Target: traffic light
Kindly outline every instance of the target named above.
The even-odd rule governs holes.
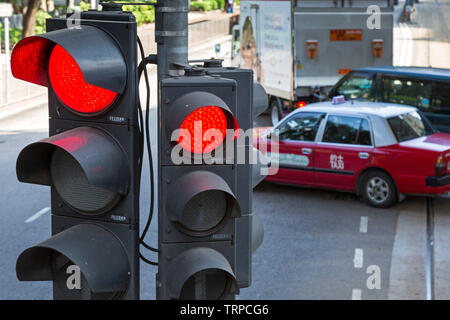
[[[253,80],[251,71],[239,69],[225,69],[218,65],[205,65],[206,68],[195,66],[186,66],[186,75],[167,78],[160,81],[158,145],[159,149],[158,166],[159,186],[158,195],[159,217],[159,267],[157,277],[157,299],[233,299],[241,287],[249,286],[251,281],[251,255],[262,240],[262,231],[251,210],[252,186],[252,167],[248,160],[252,145],[251,127],[252,123]],[[254,247],[251,238],[257,238]],[[254,237],[251,232],[256,229]]]
[[[22,39],[14,48],[11,59],[11,71],[16,78],[48,87],[49,137],[26,146],[20,153],[17,160],[17,177],[22,182],[51,186],[52,237],[23,251],[17,260],[16,271],[18,279],[24,281],[53,281],[54,299],[139,299],[139,195],[142,140],[138,119],[137,35],[135,18],[132,14],[104,4],[104,11],[89,11],[63,19],[47,19],[47,33]]]
[[[239,124],[240,134],[236,140],[237,156],[236,170],[237,174],[237,193],[238,201],[241,207],[242,214],[236,221],[236,275],[239,288],[251,286],[252,262],[252,255],[263,242],[263,227],[259,217],[252,211],[252,202],[253,188],[262,181],[265,176],[264,171],[268,166],[263,155],[253,145],[253,122],[255,118],[267,109],[268,103],[267,95],[263,87],[253,80],[253,70],[230,67],[222,67],[222,59],[197,60],[202,62],[207,74],[235,80],[237,85],[237,108],[236,115]]]

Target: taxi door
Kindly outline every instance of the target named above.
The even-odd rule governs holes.
[[[316,145],[314,161],[315,173],[315,180],[318,186],[329,188],[352,190],[356,190],[356,180],[359,173],[370,165],[373,150],[371,129],[369,120],[363,117],[355,116],[339,115],[329,114],[327,118],[322,138]]]
[[[314,184],[314,170],[313,166],[314,162],[315,141],[320,124],[326,114],[314,112],[299,112],[289,116],[276,127],[272,132],[271,146],[270,146],[272,166],[274,161],[278,163],[278,171],[273,175],[267,176],[266,180],[293,184],[310,185]],[[277,139],[277,144],[273,141]]]

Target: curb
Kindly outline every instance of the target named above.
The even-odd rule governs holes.
[[[48,100],[47,93],[46,93],[41,96],[31,99],[27,101],[14,103],[14,104],[2,107],[0,107],[0,120],[4,120],[5,119],[30,110],[44,106],[48,104]],[[24,104],[20,106],[17,105],[20,104]]]

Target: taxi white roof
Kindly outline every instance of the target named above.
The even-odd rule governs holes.
[[[295,113],[300,112],[309,112],[307,111],[317,112],[336,113],[354,115],[358,114],[361,115],[377,116],[385,118],[388,118],[413,111],[418,111],[415,107],[404,105],[389,103],[376,102],[358,101],[346,101],[342,103],[334,104],[330,101],[313,103],[294,111]]]
[[[334,104],[330,101],[315,103],[310,104],[291,113],[291,115],[302,112],[319,112],[353,116],[358,115],[366,117],[371,119],[373,130],[372,130],[374,146],[378,147],[396,144],[397,140],[392,131],[386,119],[414,111],[417,111],[417,108],[411,106],[389,103],[358,101],[354,101],[346,101],[342,103],[338,103]],[[284,122],[282,119],[277,126]]]

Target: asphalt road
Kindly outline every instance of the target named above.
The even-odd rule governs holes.
[[[350,194],[295,188],[262,183],[254,191],[254,212],[260,216],[265,228],[265,241],[254,256],[253,285],[241,291],[240,299],[351,299],[353,288],[363,288],[363,298],[386,299],[392,246],[395,230],[397,210],[377,210],[369,208]],[[22,250],[47,238],[50,234],[50,212],[45,213],[31,222],[25,221],[50,205],[48,187],[19,183],[15,175],[15,161],[20,150],[28,144],[47,136],[47,111],[45,106],[14,117],[0,121],[0,175],[2,182],[0,218],[2,251],[2,262],[0,266],[0,299],[51,299],[51,287],[49,283],[31,283],[19,282],[15,275],[15,261]],[[154,299],[155,285],[154,275],[157,268],[141,263],[141,298]],[[381,271],[381,289],[368,291],[365,287],[367,277],[366,270],[369,265],[378,265]],[[145,224],[149,198],[144,196],[141,201],[141,227]],[[362,249],[364,253],[362,268],[354,268],[355,249]],[[156,231],[157,221],[155,217],[150,230],[148,241],[156,246]],[[142,182],[142,195],[148,194],[148,171],[144,162],[144,174]],[[360,233],[361,215],[368,218],[367,233]],[[151,109],[152,119],[156,109]]]
[[[395,236],[397,216],[402,211],[414,210],[422,199],[409,199],[390,210],[380,210],[369,208],[352,194],[275,185],[263,182],[254,191],[254,212],[260,216],[265,228],[265,240],[253,258],[253,283],[251,287],[242,289],[239,299],[351,299],[353,290],[359,288],[363,299],[387,299],[393,242]],[[15,162],[18,154],[25,145],[43,138],[47,135],[47,109],[42,107],[13,118],[9,118],[0,121],[0,167],[1,187],[0,200],[2,204],[0,217],[2,252],[2,262],[0,266],[0,299],[51,299],[51,287],[49,283],[39,282],[32,283],[20,282],[15,277],[15,261],[22,250],[47,238],[50,234],[50,212],[45,213],[31,222],[25,222],[50,204],[48,187],[19,183],[15,175]],[[155,299],[155,267],[141,263],[141,293],[143,299]],[[370,265],[379,267],[381,278],[381,289],[368,290],[366,284],[368,276],[367,269]],[[149,204],[148,197],[143,196],[141,202],[141,227],[145,224]],[[144,163],[144,175],[142,181],[142,195],[149,193],[147,163]],[[156,247],[156,231],[157,221],[155,216],[147,240]],[[155,109],[151,109],[151,116],[155,120]],[[362,259],[358,257],[357,250],[362,253]],[[146,253],[150,257],[155,258],[154,254]],[[157,133],[153,129],[152,138]]]

